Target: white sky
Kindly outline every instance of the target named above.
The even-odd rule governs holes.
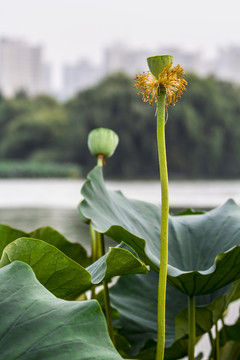
[[[64,63],[73,62],[79,59],[86,58],[96,63],[100,61],[105,48],[115,42],[125,42],[130,48],[146,48],[150,50],[149,56],[154,55],[151,50],[168,44],[209,51],[219,46],[240,45],[240,0],[203,0],[199,1],[189,0],[140,0],[0,0],[0,37],[11,37],[25,39],[33,45],[43,45],[45,57],[60,73],[60,68]]]

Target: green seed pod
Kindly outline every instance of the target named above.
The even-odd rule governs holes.
[[[119,137],[118,136],[113,130],[105,128],[98,128],[91,131],[88,136],[88,146],[90,151],[92,155],[96,156],[102,155],[106,158],[111,157],[115,151],[119,141]]]
[[[172,63],[173,63],[173,56],[169,55],[164,55],[160,56],[156,56],[148,57],[147,60],[149,68],[152,74],[158,79],[159,76],[165,67],[166,67]]]

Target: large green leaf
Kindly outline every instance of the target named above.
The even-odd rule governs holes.
[[[30,265],[34,271],[38,280],[50,291],[56,296],[65,299],[74,299],[79,295],[87,290],[94,284],[98,284],[104,279],[108,279],[116,275],[135,273],[145,273],[148,271],[145,265],[143,264],[129,251],[120,247],[111,248],[107,254],[97,262],[86,269],[68,257],[55,247],[39,239],[24,238],[20,238],[10,243],[4,250],[0,263],[0,268],[16,260],[22,261]]]
[[[4,249],[7,245],[18,238],[28,236],[28,234],[20,230],[16,229],[13,228],[7,225],[1,224],[0,225],[0,256],[1,256]]]
[[[0,311],[1,315],[0,330],[0,342],[1,354],[0,356],[2,360],[13,360],[17,359],[26,360],[37,360],[41,359],[48,360],[90,360],[94,359],[103,360],[118,360],[122,359],[120,355],[115,350],[108,336],[103,314],[96,300],[82,302],[68,301],[62,300],[57,298],[49,292],[37,281],[31,268],[26,264],[19,262],[14,263],[1,269],[0,270]]]
[[[220,332],[220,344],[221,346],[225,344],[226,341],[233,341],[240,342],[240,313],[238,318],[235,324],[231,325],[224,325]],[[240,311],[240,308],[239,309]]]
[[[222,206],[206,213],[175,216],[169,215],[169,248],[168,271],[168,281],[183,292],[189,295],[202,295],[215,291],[240,277],[240,208],[233,200],[229,200]],[[127,199],[119,192],[106,190],[102,174],[102,168],[98,167],[91,171],[82,189],[83,200],[80,206],[83,215],[91,221],[93,228],[102,233],[106,233],[110,237],[118,242],[123,241],[133,248],[144,262],[150,265],[154,270],[158,271],[160,262],[160,208],[152,204],[140,201]]]
[[[228,307],[229,303],[235,301],[238,296],[239,291],[240,287],[240,280],[238,280],[230,286],[229,285],[213,293],[202,296],[196,296],[196,304],[202,306],[197,308],[196,317],[196,331],[199,335],[209,331],[211,328],[224,313]],[[176,319],[176,337],[180,338],[185,335],[188,331],[188,309],[184,308],[178,315]]]
[[[8,244],[17,239],[21,237],[28,237],[42,240],[56,247],[66,255],[83,266],[87,266],[90,264],[90,260],[87,256],[87,252],[81,245],[77,243],[73,243],[69,241],[62,235],[56,230],[50,227],[43,227],[36,230],[30,233],[27,233],[17,229],[11,227],[6,225],[0,224],[0,255],[2,255],[3,250]]]
[[[239,360],[240,358],[240,319],[239,317],[234,325],[224,325],[221,330],[219,334],[220,344],[220,360]],[[215,348],[214,346],[211,354],[209,359],[213,359],[216,357],[215,354]]]
[[[220,360],[239,360],[240,358],[240,342],[238,338],[238,341],[233,341],[231,340],[226,343],[223,348],[220,348]]]
[[[220,334],[220,359],[223,360],[239,360],[240,358],[240,319],[239,317],[235,324],[230,326],[226,325],[221,329]]]
[[[136,255],[130,248],[126,248],[126,244],[122,243],[115,247],[110,247],[108,253],[103,256],[94,263],[87,268],[92,277],[92,283],[97,284],[101,282],[104,278],[109,279],[112,277],[120,275],[137,274],[144,274],[148,272],[148,268],[141,262],[137,259]]]
[[[30,233],[29,236],[30,238],[34,238],[42,240],[54,246],[60,250],[62,252],[73,260],[85,267],[89,265],[90,265],[90,258],[88,258],[86,250],[85,250],[81,244],[77,243],[73,243],[69,241],[61,234],[56,230],[50,227],[42,227]]]
[[[158,274],[152,270],[146,275],[130,275],[125,277],[121,277],[115,285],[110,290],[111,305],[119,312],[119,319],[116,324],[119,328],[119,332],[127,339],[132,346],[132,350],[130,354],[135,358],[147,360],[151,360],[155,359],[157,332],[157,302]],[[167,286],[166,313],[166,324],[165,359],[174,360],[182,357],[187,354],[188,346],[188,320],[187,309],[188,297],[184,294],[169,284]],[[229,303],[233,298],[238,287],[234,286],[227,293],[228,287],[220,290],[215,293],[196,297],[196,333],[198,338],[204,333],[209,331],[213,325],[225,311]]]

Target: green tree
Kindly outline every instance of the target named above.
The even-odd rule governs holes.
[[[105,127],[113,129],[119,136],[120,140],[117,152],[109,161],[110,165],[106,169],[107,176],[118,178],[156,178],[158,174],[158,163],[156,153],[155,123],[154,116],[155,108],[143,103],[137,93],[132,79],[122,74],[115,74],[105,79],[95,86],[79,93],[65,104],[61,104],[51,97],[43,95],[32,98],[18,96],[13,99],[6,99],[0,96],[0,159],[31,159],[43,161],[72,162],[80,164],[85,174],[94,166],[94,160],[89,153],[87,146],[87,137],[89,132],[96,127]],[[240,129],[239,125],[240,109],[240,88],[230,83],[216,80],[212,77],[200,78],[192,74],[188,74],[188,87],[177,107],[168,107],[168,121],[166,127],[168,165],[170,178],[197,178],[240,177]]]
[[[54,107],[51,101],[49,106],[42,106],[43,99],[38,98],[36,100],[39,104],[31,103],[30,109],[12,117],[5,126],[2,140],[0,146],[0,154],[2,158],[9,159],[23,159],[32,158],[38,160],[44,160],[46,161],[58,159],[61,153],[57,151],[62,142],[62,136],[67,120],[66,113],[62,107],[56,103],[55,103]],[[50,154],[52,158],[48,159]]]

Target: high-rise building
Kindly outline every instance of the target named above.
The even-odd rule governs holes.
[[[224,80],[231,81],[238,84],[240,83],[240,47],[234,46],[230,46],[228,47],[219,49],[218,54],[216,60],[216,64],[215,68],[217,77],[218,77]]]
[[[22,40],[6,39],[0,39],[0,90],[5,97],[13,97],[17,92],[22,91],[26,92],[28,95],[33,96],[42,93],[50,93],[49,84],[49,74],[46,73],[46,65],[43,60],[42,49],[40,46],[31,46],[26,42]]]
[[[148,67],[146,59],[149,55],[149,51],[143,50],[133,50],[129,49],[122,44],[115,44],[105,50],[105,69],[107,74],[120,71],[124,72],[132,76],[137,73],[148,69]],[[171,47],[162,47],[151,53],[156,54],[169,54],[173,55],[174,59],[174,65],[180,64],[186,71],[193,72],[203,75],[208,74],[209,66],[206,70],[206,65],[204,60],[200,53],[196,52],[188,52],[179,48],[169,46]]]
[[[105,50],[104,57],[104,63],[105,73],[108,74],[119,72],[123,72],[131,76],[139,72],[142,72],[142,69],[146,68],[147,64],[146,63],[146,59],[149,53],[145,50],[130,50],[123,44],[116,43]]]
[[[63,76],[63,90],[60,98],[64,100],[73,96],[76,92],[87,88],[97,83],[102,77],[118,72],[123,72],[134,78],[136,74],[148,69],[146,58],[150,55],[148,50],[137,50],[128,48],[125,44],[116,43],[110,46],[105,50],[102,63],[97,67],[92,65],[86,60],[78,62],[72,65],[65,66]],[[186,72],[192,72],[202,76],[207,76],[212,75],[220,79],[240,83],[240,48],[235,47],[231,47],[220,50],[213,56],[206,55],[205,52],[195,51],[187,51],[183,48],[168,46],[170,47],[163,46],[152,52],[154,54],[172,54],[174,58],[174,66],[180,64]]]
[[[87,88],[93,85],[100,80],[103,76],[103,71],[102,67],[98,67],[94,66],[89,62],[85,60],[76,63],[72,65],[65,65],[63,72],[63,89],[60,98],[65,99],[69,98],[75,95],[79,91]]]

